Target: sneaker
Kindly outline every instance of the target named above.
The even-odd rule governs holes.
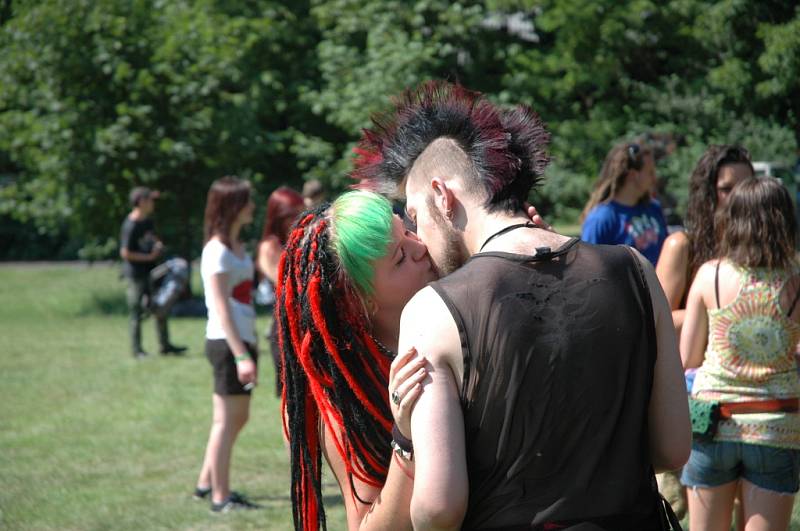
[[[202,500],[208,498],[212,491],[211,487],[202,488],[196,487],[192,496],[195,500]]]
[[[248,500],[241,494],[232,492],[227,499],[219,503],[214,503],[212,500],[211,507],[211,511],[215,513],[225,513],[238,510],[249,510],[262,508],[260,505],[253,503]]]
[[[188,349],[184,346],[179,346],[168,344],[166,347],[162,347],[160,351],[161,355],[167,355],[172,354],[177,356],[184,355],[183,353]]]
[[[196,487],[192,495],[193,499],[198,500],[208,499],[213,489],[209,486],[204,488]],[[229,497],[234,501],[239,501],[247,499],[244,495],[236,491],[230,491]]]
[[[143,358],[149,356],[149,353],[143,350],[139,350],[133,354],[134,358],[138,360]]]

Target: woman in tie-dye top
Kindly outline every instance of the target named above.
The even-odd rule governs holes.
[[[800,288],[800,276],[795,257],[796,225],[793,205],[788,192],[779,181],[771,178],[748,178],[737,185],[716,221],[720,259],[707,262],[700,268],[691,287],[680,345],[685,368],[699,367],[692,391],[695,398],[723,403],[748,403],[749,413],[735,414],[721,421],[713,443],[694,441],[690,459],[683,471],[682,482],[693,489],[689,498],[690,529],[728,529],[736,488],[741,484],[746,530],[769,523],[770,529],[788,529],[795,494],[800,487],[800,415],[796,412],[800,388],[794,353],[800,336],[800,310],[796,309]]]

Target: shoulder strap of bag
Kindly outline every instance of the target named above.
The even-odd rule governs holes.
[[[792,303],[788,310],[787,315],[786,313],[787,318],[791,317],[792,314],[797,303],[800,298],[800,288],[796,289],[796,293]]]
[[[661,494],[660,499],[661,527],[663,531],[683,531],[680,522],[670,504]]]

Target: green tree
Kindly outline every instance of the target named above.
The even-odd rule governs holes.
[[[81,0],[74,2],[45,1],[13,17],[3,28],[0,38],[4,52],[0,57],[0,147],[19,171],[2,189],[3,210],[52,231],[66,224],[71,232],[103,246],[108,238],[115,238],[121,218],[127,210],[127,191],[136,184],[145,184],[165,191],[157,212],[163,232],[178,251],[185,255],[198,248],[205,192],[213,179],[232,172],[250,178],[264,190],[298,178],[289,144],[292,140],[290,123],[303,121],[304,108],[296,103],[309,42],[305,28],[303,6],[288,7],[264,1],[256,11],[229,3],[140,1],[126,2]]]
[[[166,240],[185,256],[199,251],[201,218],[207,186],[213,179],[232,172],[251,179],[263,195],[282,183],[297,184],[304,178],[321,178],[335,191],[347,187],[352,147],[371,114],[388,106],[388,97],[429,78],[447,78],[483,92],[501,104],[527,103],[542,115],[553,133],[553,164],[534,200],[552,220],[576,218],[606,153],[614,142],[652,132],[669,134],[683,142],[658,168],[674,195],[685,198],[687,177],[702,150],[711,142],[742,143],[756,158],[792,162],[800,137],[800,7],[777,0],[670,0],[664,3],[647,0],[416,0],[310,0],[295,2],[272,0],[134,0],[85,0],[24,3],[2,0],[0,10],[0,229],[28,227],[44,237],[84,242],[85,252],[113,253],[117,227],[127,208],[126,193],[134,184],[146,184],[165,191],[157,214]]]

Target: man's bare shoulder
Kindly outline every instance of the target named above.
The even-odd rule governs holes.
[[[463,364],[459,334],[456,323],[446,304],[439,294],[432,287],[426,287],[417,293],[406,305],[402,313],[400,331],[399,351],[404,352],[413,345],[419,353],[435,363],[440,361],[445,362],[452,368],[455,375],[460,376]]]
[[[403,309],[401,320],[401,340],[405,336],[434,337],[443,330],[451,326],[455,326],[455,322],[446,304],[439,294],[432,287],[427,286],[415,294]]]

